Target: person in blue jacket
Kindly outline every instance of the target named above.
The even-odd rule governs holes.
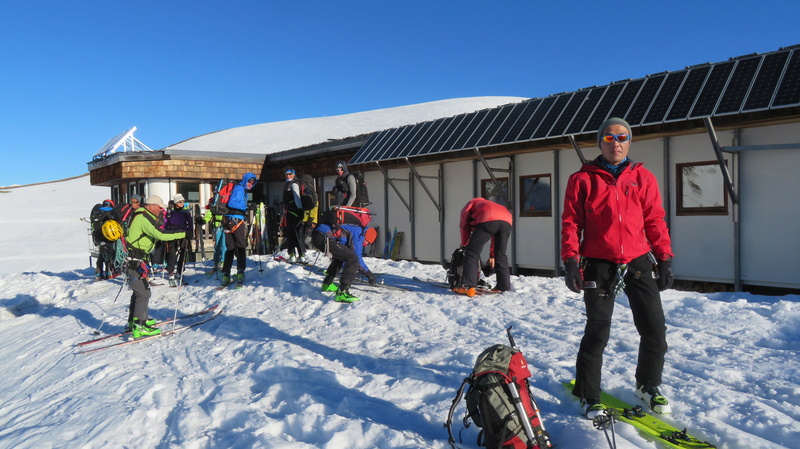
[[[226,250],[222,269],[223,273],[222,285],[226,285],[232,283],[231,272],[234,254],[237,260],[237,268],[236,281],[241,284],[244,280],[244,274],[246,267],[246,254],[248,227],[246,219],[247,215],[247,191],[251,190],[257,181],[257,177],[253,173],[248,172],[243,175],[241,182],[233,186],[227,205],[229,213],[223,216],[222,225],[224,229],[226,242]]]

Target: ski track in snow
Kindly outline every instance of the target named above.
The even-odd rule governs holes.
[[[89,339],[102,322],[102,332],[117,332],[125,323],[130,292],[121,279],[93,282],[93,269],[87,267],[86,224],[77,220],[107,194],[85,186],[86,178],[53,185],[29,187],[0,196],[0,208],[21,211],[43,192],[58,201],[77,201],[73,210],[31,221],[27,227],[0,216],[0,236],[7,251],[0,258],[0,328],[3,386],[0,391],[0,449],[17,448],[449,448],[443,423],[457,388],[484,347],[507,342],[505,330],[509,325],[533,372],[531,383],[553,441],[561,448],[608,448],[603,435],[580,417],[578,404],[559,383],[573,378],[575,357],[584,324],[582,298],[568,291],[560,278],[513,277],[514,292],[470,299],[432,285],[411,281],[411,277],[444,279],[441,266],[367,258],[367,263],[391,285],[403,285],[409,292],[370,286],[352,289],[363,300],[350,305],[333,302],[332,294],[319,292],[322,276],[306,267],[250,256],[244,289],[216,290],[219,281],[202,274],[211,264],[188,264],[184,288],[154,287],[150,315],[161,320],[219,303],[225,310],[217,319],[171,336],[81,356],[75,343]],[[800,306],[798,295],[771,297],[739,293],[705,294],[670,290],[663,294],[670,344],[662,389],[673,402],[674,414],[663,419],[727,449],[796,447],[800,426]],[[605,355],[603,387],[628,403],[639,404],[632,391],[638,339],[625,296],[617,298],[611,339]],[[657,448],[629,425],[616,425],[618,448]],[[463,448],[475,448],[475,427],[463,431]],[[455,418],[454,433],[461,431],[462,403]],[[53,223],[65,223],[61,233],[51,232]],[[324,268],[328,261],[322,256],[315,264]]]

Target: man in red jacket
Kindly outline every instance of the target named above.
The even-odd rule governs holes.
[[[506,250],[510,235],[512,218],[508,209],[501,205],[482,198],[474,198],[467,203],[461,212],[460,219],[461,245],[465,248],[463,266],[462,285],[452,290],[471,297],[476,294],[475,289],[478,282],[479,256],[486,242],[491,239],[490,254],[487,264],[495,269],[497,280],[496,290],[503,291],[510,291],[510,270]]]
[[[587,163],[569,178],[566,189],[562,219],[561,253],[566,269],[565,281],[569,289],[579,294],[583,289],[587,320],[576,363],[576,381],[573,395],[580,397],[583,414],[591,420],[605,408],[600,403],[602,359],[609,337],[615,296],[620,290],[626,293],[640,338],[638,361],[636,373],[636,393],[657,413],[671,413],[669,402],[659,391],[667,344],[665,319],[661,302],[660,292],[670,287],[673,280],[671,265],[673,255],[661,197],[655,176],[640,163],[635,163],[628,158],[632,135],[629,123],[619,118],[611,118],[601,125],[598,132],[598,144],[602,154],[596,159]]]

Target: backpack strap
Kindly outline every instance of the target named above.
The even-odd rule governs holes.
[[[453,417],[455,410],[462,399],[464,390],[467,384],[471,382],[472,376],[471,376],[464,379],[460,387],[457,392],[456,396],[453,400],[451,406],[449,410],[447,419],[444,425],[448,432],[448,441],[453,449],[457,449],[457,446],[455,444],[455,439],[452,432],[452,425]],[[465,424],[465,426],[469,424]]]

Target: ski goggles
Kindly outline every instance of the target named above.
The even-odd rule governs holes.
[[[608,143],[612,143],[610,142],[616,141],[620,143],[628,142],[630,140],[630,136],[627,134],[621,134],[615,135],[611,134],[613,135],[606,135],[602,136],[602,141]]]

